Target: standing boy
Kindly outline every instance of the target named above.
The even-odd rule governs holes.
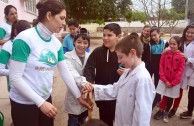
[[[103,30],[103,45],[97,48],[91,53],[84,69],[84,75],[89,82],[94,83],[94,82],[97,83],[104,85],[106,85],[118,81],[119,77],[118,73],[117,72],[118,66],[119,68],[118,59],[115,50],[115,46],[120,38],[121,36],[121,29],[119,25],[115,23],[111,23],[111,24],[106,25]],[[101,100],[103,101],[96,101],[97,106],[99,109],[100,119],[102,120],[110,126],[113,126],[113,122],[115,113],[115,110],[116,100],[105,101]]]
[[[70,34],[66,35],[64,39],[63,45],[63,49],[64,53],[71,51],[75,48],[73,44],[74,37],[76,36],[77,32],[79,29],[79,23],[75,20],[71,20],[67,23],[69,30]],[[87,47],[86,52],[90,52],[90,49],[88,48]]]
[[[83,94],[94,89],[95,100],[111,100],[116,99],[117,101],[116,105],[115,122],[115,126],[150,126],[150,121],[152,110],[152,103],[154,99],[155,93],[155,88],[149,73],[145,67],[145,63],[141,61],[141,58],[143,50],[143,46],[139,38],[134,36],[129,35],[124,38],[116,45],[115,49],[118,57],[118,62],[122,64],[123,64],[126,69],[117,82],[112,85],[113,84],[105,85],[92,85],[92,84],[82,92]]]
[[[76,34],[78,30],[79,24],[76,20],[72,20],[67,23],[69,30],[70,34],[66,35],[64,39],[63,47],[64,53],[65,53],[74,49],[73,42],[74,37]]]

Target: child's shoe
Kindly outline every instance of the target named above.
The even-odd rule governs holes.
[[[181,112],[180,117],[184,119],[188,119],[192,118],[192,113],[191,113],[187,111],[182,113]]]
[[[170,117],[168,118],[172,118],[175,114],[177,110],[176,108],[172,108],[170,111],[168,116]]]
[[[165,111],[163,115],[163,120],[166,124],[168,121],[168,112]]]
[[[154,119],[158,120],[162,118],[164,113],[164,110],[160,110],[154,115]]]

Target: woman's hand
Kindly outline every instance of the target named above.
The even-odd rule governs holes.
[[[50,118],[55,118],[55,117],[57,114],[57,108],[53,106],[50,102],[45,101],[40,107],[40,109],[44,114]]]

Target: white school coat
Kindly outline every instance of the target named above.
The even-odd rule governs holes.
[[[82,65],[81,61],[77,55],[75,51],[75,49],[73,50],[65,53],[65,59],[66,57],[65,61],[69,70],[73,76],[75,80],[75,81],[78,86],[81,92],[81,90],[82,86],[87,82],[85,77],[81,76],[83,75],[83,70],[88,59],[89,55],[88,51],[87,53],[86,51],[85,54],[84,64]],[[87,110],[86,108],[82,107],[74,96],[68,88],[67,89],[67,90],[65,98],[65,112],[69,113],[70,114],[78,115]]]
[[[112,85],[110,84],[105,86],[103,85],[96,85],[94,86],[94,90],[95,100],[112,100],[116,99],[117,100],[116,105],[115,122],[115,126],[150,126],[150,121],[152,110],[152,105],[155,95],[155,88],[149,73],[148,72],[145,67],[145,64],[142,62],[141,64],[137,66],[134,70],[129,73],[127,73],[131,70],[127,69],[125,71],[117,82]]]
[[[184,53],[185,55],[188,59],[185,65],[185,66],[182,79],[180,85],[181,83],[181,88],[186,90],[187,88],[188,90],[188,86],[190,86],[194,87],[194,41],[192,41],[187,47],[184,43]]]

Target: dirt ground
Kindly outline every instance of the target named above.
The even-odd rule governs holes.
[[[53,99],[53,103],[57,108],[58,109],[58,113],[55,119],[55,126],[66,126],[67,124],[67,113],[64,112],[64,99],[65,95],[66,87],[59,74],[57,70],[54,78],[53,91],[52,97]],[[190,119],[184,120],[179,118],[179,114],[184,111],[187,110],[187,91],[184,91],[184,95],[181,102],[180,106],[175,116],[176,117],[171,118],[168,123],[165,123],[161,120],[154,120],[152,117],[151,122],[151,126],[192,126],[191,123],[192,120]],[[10,107],[10,103],[9,99],[6,85],[6,81],[5,77],[0,77],[0,111],[4,112],[5,120],[4,126],[10,126],[12,121],[11,120]],[[96,47],[101,45],[103,43],[99,40],[92,40],[91,43],[91,50],[92,50]],[[98,114],[98,110],[95,106],[93,113],[93,118],[99,118]],[[158,107],[155,107],[154,111],[153,109],[153,114],[155,114],[158,109]]]

